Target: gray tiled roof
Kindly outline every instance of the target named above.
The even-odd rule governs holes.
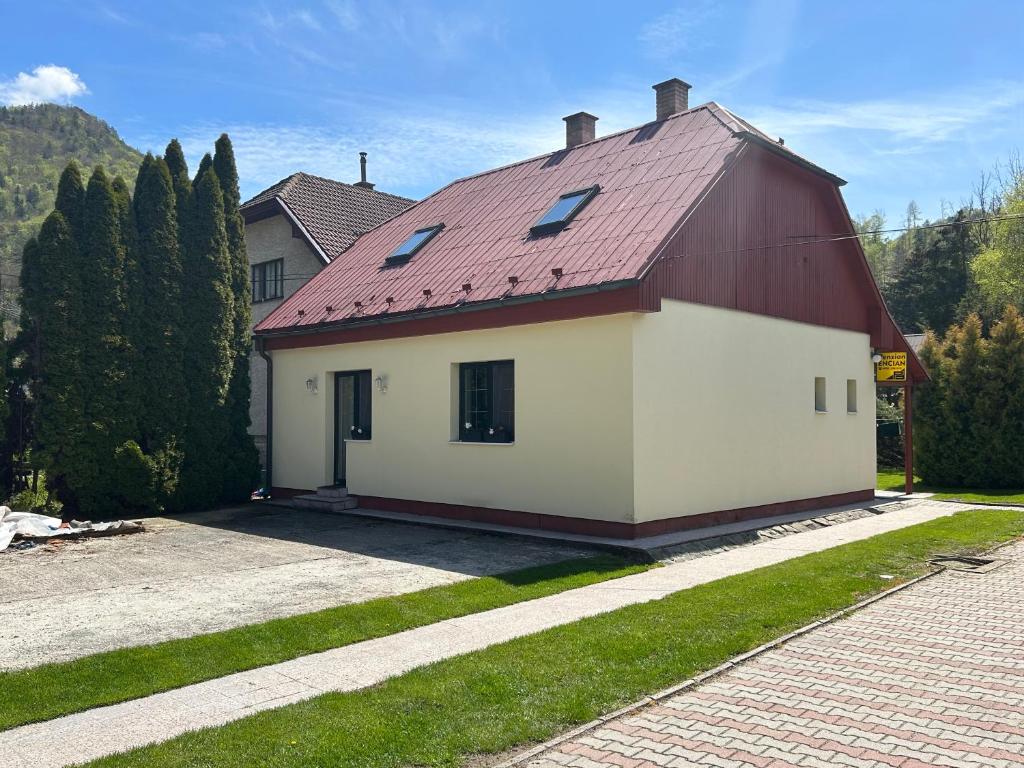
[[[300,172],[288,176],[242,204],[243,213],[277,197],[285,203],[323,252],[332,259],[352,245],[358,236],[397,215],[413,204],[414,200]]]

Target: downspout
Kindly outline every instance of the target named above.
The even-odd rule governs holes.
[[[266,338],[257,335],[256,340],[258,354],[265,360],[267,367],[266,410],[266,476],[265,483],[268,493],[272,493],[273,484],[272,479],[273,433],[273,359],[266,351]]]

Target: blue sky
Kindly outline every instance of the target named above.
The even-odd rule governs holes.
[[[557,148],[564,142],[563,116],[583,109],[599,116],[598,135],[648,122],[655,112],[652,84],[676,75],[693,84],[691,105],[716,100],[850,182],[843,191],[854,214],[882,209],[895,224],[912,198],[929,218],[963,201],[980,174],[1024,146],[1024,74],[1022,48],[1024,4],[1016,0],[983,2],[804,2],[781,0],[742,2],[463,2],[312,0],[302,3],[87,0],[0,0],[0,101],[67,100],[109,121],[134,147],[159,151],[173,135],[180,137],[193,164],[224,129],[234,137],[245,197],[298,169],[351,182],[358,174],[357,151],[370,152],[370,177],[384,190],[420,198],[454,178]]]

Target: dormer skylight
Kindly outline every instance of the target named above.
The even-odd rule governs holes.
[[[562,195],[531,229],[531,234],[537,235],[557,232],[567,225],[579,212],[600,190],[599,184],[594,186],[568,193]]]
[[[435,225],[416,230],[387,257],[384,262],[385,267],[402,265],[406,263],[436,235],[444,228],[443,222]]]

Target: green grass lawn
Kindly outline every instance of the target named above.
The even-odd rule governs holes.
[[[435,587],[393,597],[382,598],[200,636],[97,654],[71,661],[0,674],[0,730],[139,697],[449,619],[483,611],[646,570],[654,566],[637,564],[612,554],[603,554]]]
[[[990,509],[960,514],[685,590],[658,601],[626,608],[424,667],[362,691],[327,695],[92,763],[107,768],[130,766],[194,768],[217,766],[222,768],[326,766],[360,768],[410,766],[459,766],[469,755],[507,750],[518,744],[539,741],[717,665],[727,659],[895,584],[879,576],[888,573],[903,581],[927,571],[926,559],[938,552],[977,552],[1024,533],[1024,512]]]
[[[914,491],[934,493],[936,499],[999,504],[1024,504],[1024,489],[966,489],[944,488],[929,486],[922,483],[919,478],[915,477]],[[904,473],[902,469],[883,469],[878,472],[876,488],[881,490],[904,491]]]

